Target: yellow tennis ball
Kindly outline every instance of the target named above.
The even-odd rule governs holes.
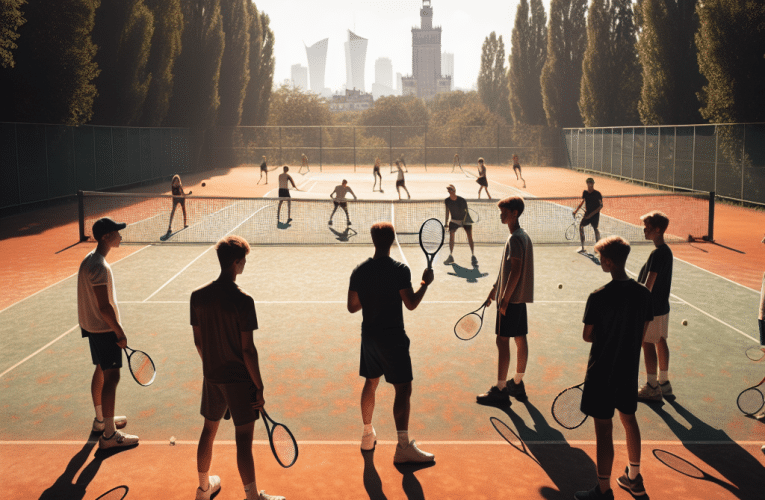
[[[688,324],[688,323],[687,319],[683,319],[682,321],[682,325],[685,326],[689,325]]]
[[[561,283],[558,284],[558,289],[562,289],[563,288],[563,284]]]

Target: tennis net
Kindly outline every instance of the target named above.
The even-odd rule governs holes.
[[[334,207],[332,200],[292,198],[289,209],[286,199],[272,198],[190,197],[185,199],[187,228],[183,226],[184,217],[180,206],[176,207],[171,234],[167,230],[173,199],[171,195],[159,195],[89,192],[80,192],[79,216],[81,241],[92,237],[92,225],[99,218],[107,216],[129,225],[121,232],[124,243],[214,243],[226,235],[237,234],[253,245],[301,245],[372,244],[369,229],[374,222],[387,221],[394,224],[400,244],[416,244],[421,223],[433,216],[444,222],[445,212],[444,200],[407,200],[398,201],[368,200],[348,201],[347,208],[352,225],[347,226],[345,212],[339,207],[334,215],[332,226],[327,223]],[[708,195],[670,193],[643,195],[605,196],[599,222],[600,236],[619,235],[634,243],[645,242],[640,216],[652,210],[660,210],[669,216],[670,224],[664,239],[670,242],[688,241],[690,235],[697,239],[712,239],[714,196]],[[519,221],[535,244],[579,244],[579,231],[575,231],[572,242],[565,238],[566,231],[573,222],[572,212],[582,202],[580,197],[524,198],[525,210]],[[508,236],[508,228],[501,223],[496,200],[468,200],[469,207],[479,213],[479,221],[473,225],[473,237],[476,244],[503,244]],[[594,244],[594,233],[590,227],[585,227],[585,235],[587,244]],[[465,241],[465,231],[457,231],[457,242]]]

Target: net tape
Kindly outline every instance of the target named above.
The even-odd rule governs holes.
[[[374,222],[387,221],[394,224],[400,244],[417,244],[420,227],[427,218],[444,219],[445,207],[443,200],[404,200],[400,201],[370,200],[348,201],[348,212],[353,225],[347,228],[344,221],[327,225],[334,206],[331,200],[294,198],[290,200],[292,220],[288,222],[286,200],[271,198],[193,197],[185,199],[188,228],[183,229],[183,216],[179,206],[173,221],[173,233],[166,239],[166,243],[215,243],[224,236],[236,233],[254,245],[298,245],[373,244],[368,230]],[[599,227],[602,236],[619,235],[634,243],[645,242],[640,216],[652,210],[660,210],[669,216],[670,224],[664,239],[670,242],[687,241],[689,234],[699,239],[708,233],[709,196],[671,193],[667,194],[605,196]],[[80,224],[84,236],[92,238],[92,225],[97,219],[107,216],[129,225],[121,232],[124,243],[159,243],[162,236],[167,236],[169,217],[173,204],[172,195],[159,195],[83,192],[81,200]],[[525,208],[519,222],[535,244],[566,244],[565,232],[572,222],[572,212],[582,200],[578,197],[564,198],[525,198]],[[503,244],[508,236],[507,226],[501,223],[496,200],[468,200],[470,207],[479,213],[480,222],[473,225],[473,240],[479,244]],[[594,244],[594,232],[589,227],[584,230],[587,244]],[[465,232],[457,230],[456,242],[466,242]]]

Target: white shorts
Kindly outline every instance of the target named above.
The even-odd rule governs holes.
[[[654,344],[658,343],[661,338],[668,339],[668,321],[669,313],[664,315],[656,316],[649,324],[644,338],[644,342]]]

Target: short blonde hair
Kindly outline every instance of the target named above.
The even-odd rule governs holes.
[[[613,235],[600,240],[595,244],[594,251],[600,254],[601,258],[607,258],[618,266],[623,267],[626,263],[629,254],[631,249],[629,242],[620,236]]]
[[[511,211],[517,210],[519,218],[523,212],[525,208],[525,203],[521,197],[517,196],[512,196],[503,199],[498,202],[497,205],[500,209],[504,208]]]
[[[662,233],[665,232],[669,224],[669,219],[667,215],[660,211],[654,210],[640,217],[641,221],[651,226],[652,227],[660,229]]]
[[[221,269],[228,269],[235,261],[240,260],[250,253],[250,247],[247,241],[242,237],[235,235],[230,235],[219,240],[215,247]]]

